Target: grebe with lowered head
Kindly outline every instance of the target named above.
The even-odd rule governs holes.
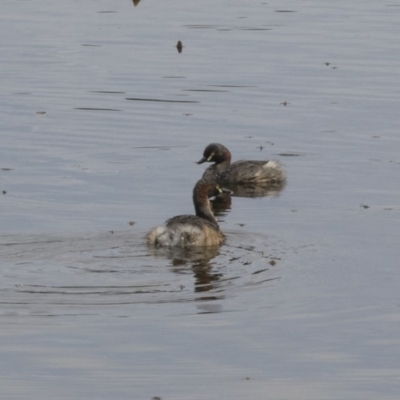
[[[280,163],[272,160],[268,161],[263,161],[243,160],[237,161],[231,164],[231,153],[226,147],[218,143],[210,143],[205,149],[203,153],[203,158],[196,163],[200,164],[206,162],[214,162],[214,164],[208,167],[203,174],[202,178],[212,181],[222,185],[247,184],[264,184],[282,182],[286,180],[286,175]]]
[[[211,210],[209,198],[224,192],[216,183],[201,179],[196,184],[193,190],[193,202],[196,215],[181,215],[173,217],[167,220],[163,226],[159,226],[154,228],[147,233],[146,238],[148,244],[156,247],[167,246],[193,247],[208,246],[217,246],[222,244],[225,239]]]

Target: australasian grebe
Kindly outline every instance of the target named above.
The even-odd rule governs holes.
[[[214,164],[208,167],[205,171],[202,178],[212,181],[222,185],[243,184],[263,184],[281,182],[285,181],[286,175],[280,163],[272,160],[268,161],[263,161],[243,160],[237,161],[231,164],[231,153],[226,147],[218,143],[210,143],[205,149],[203,153],[203,158],[196,163],[200,164],[206,162],[214,162]]]
[[[217,222],[211,210],[209,198],[223,192],[223,191],[217,184],[201,179],[196,184],[193,190],[193,201],[196,215],[183,215],[172,217],[165,222],[165,225],[156,227],[149,231],[146,236],[147,243],[156,247],[165,246],[198,247],[196,246],[217,246],[223,243],[225,236],[220,230]]]

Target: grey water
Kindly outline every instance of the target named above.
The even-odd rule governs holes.
[[[62,2],[3,0],[0,9],[0,69],[2,80],[0,92],[0,396],[5,399],[297,399],[399,399],[400,388],[400,250],[400,150],[399,127],[400,91],[400,3],[396,1],[209,1],[92,0]],[[207,143],[221,142],[231,150],[234,159],[273,159],[282,162],[287,173],[287,184],[279,189],[219,199],[214,203],[217,219],[228,240],[220,248],[193,252],[150,250],[144,243],[145,232],[174,215],[192,213],[191,190],[206,166],[197,164]]]

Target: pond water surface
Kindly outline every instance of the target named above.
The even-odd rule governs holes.
[[[400,92],[400,3],[387,1],[206,1],[97,0],[58,2],[43,0],[18,1],[2,0],[0,21],[1,120],[0,135],[0,396],[5,399],[305,399],[399,399],[400,387],[400,279],[399,275],[400,193],[400,151],[399,126]],[[288,177],[286,186],[253,198],[233,196],[215,204],[217,219],[228,240],[221,248],[195,252],[152,251],[143,243],[146,231],[174,215],[192,213],[191,190],[206,166],[195,164],[209,142],[221,142],[231,150],[234,159],[276,159],[284,165]]]

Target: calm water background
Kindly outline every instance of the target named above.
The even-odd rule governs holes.
[[[400,1],[201,1],[159,1],[97,0],[57,2],[42,0],[20,1],[3,0],[0,7],[1,137],[0,156],[1,223],[0,228],[0,395],[6,399],[150,399],[157,396],[163,399],[399,399],[400,387],[400,280],[399,276],[400,190],[399,120],[400,98]],[[285,165],[289,182],[279,196],[252,199],[234,197],[229,208],[219,214],[220,225],[229,240],[217,251],[199,255],[153,253],[142,243],[146,230],[173,215],[192,212],[191,189],[205,168],[195,164],[207,144],[214,141],[228,145],[235,159],[278,159]],[[179,39],[184,47],[180,55],[175,46]]]

